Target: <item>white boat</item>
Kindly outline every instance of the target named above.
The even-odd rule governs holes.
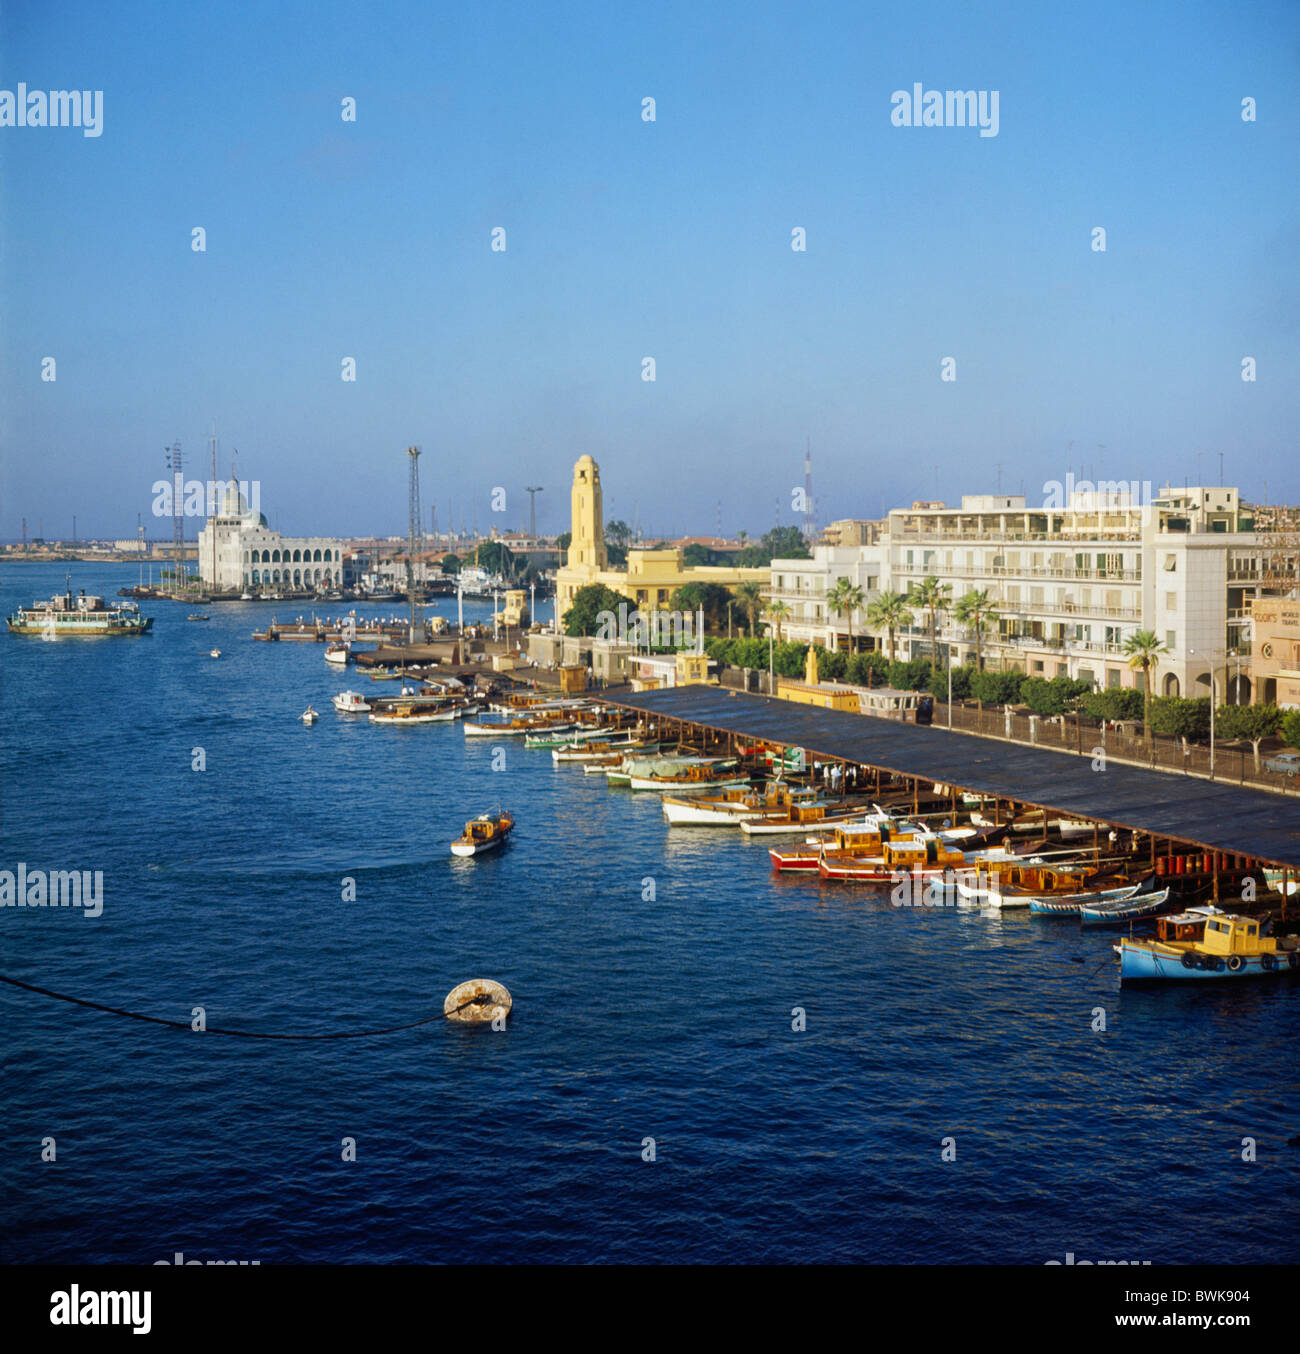
[[[310,704],[300,717],[304,724],[311,725],[315,723],[320,716]]]
[[[715,779],[693,780],[682,778],[663,778],[652,776],[631,776],[628,783],[630,789],[634,791],[665,793],[677,795],[714,792],[749,787],[751,778],[747,775]]]
[[[347,664],[351,655],[350,645],[346,642],[327,644],[324,651],[324,658],[326,662],[342,666]]]
[[[377,724],[394,725],[420,725],[444,721],[447,717],[446,712],[429,707],[422,708],[408,702],[387,707],[381,707],[371,711],[368,717],[369,721]]]
[[[243,601],[249,601],[253,600],[252,594],[246,591],[241,593],[240,600]]]
[[[210,651],[209,657],[216,659],[221,657],[221,651],[215,648]]]
[[[333,701],[334,708],[340,713],[346,714],[359,713],[367,713],[372,709],[359,692],[352,690],[346,690],[334,696]]]

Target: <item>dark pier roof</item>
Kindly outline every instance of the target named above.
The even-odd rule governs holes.
[[[1300,798],[1108,761],[1104,772],[1093,772],[1090,758],[971,734],[843,712],[706,685],[693,685],[647,692],[609,695],[609,702],[769,743],[802,748],[819,760],[843,760],[1119,826],[1213,850],[1249,856],[1269,864],[1300,868]]]

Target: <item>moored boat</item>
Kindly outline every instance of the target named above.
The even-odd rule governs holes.
[[[399,702],[373,708],[368,717],[370,722],[386,725],[411,726],[443,722],[456,716],[439,710],[435,707],[421,706],[413,702]]]
[[[507,811],[498,810],[480,815],[466,823],[462,836],[451,843],[451,852],[457,856],[470,857],[499,848],[508,838],[514,826],[514,817]]]
[[[1279,977],[1300,974],[1300,947],[1295,936],[1280,941],[1262,934],[1259,920],[1228,913],[1213,907],[1194,907],[1179,915],[1160,918],[1155,939],[1124,938],[1113,946],[1120,960],[1120,982],[1192,981],[1217,979]]]
[[[334,707],[340,713],[346,714],[359,713],[369,713],[371,706],[358,691],[347,690],[337,694],[332,698]]]
[[[1127,897],[1094,900],[1080,907],[1079,917],[1082,926],[1122,925],[1135,920],[1156,917],[1178,906],[1177,899],[1171,899],[1171,890],[1167,887],[1153,892],[1144,892],[1140,888]]]
[[[347,665],[351,656],[351,646],[346,642],[326,644],[323,655],[326,662],[340,666]]]

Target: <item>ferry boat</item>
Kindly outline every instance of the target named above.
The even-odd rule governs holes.
[[[130,603],[110,607],[101,595],[88,595],[84,589],[76,596],[71,593],[69,573],[65,593],[56,595],[47,602],[35,602],[29,607],[20,607],[5,619],[9,632],[24,635],[37,635],[47,638],[117,636],[136,636],[150,633],[154,618],[141,616],[137,605]]]
[[[451,852],[458,856],[469,857],[499,848],[508,838],[514,826],[513,816],[507,810],[482,814],[466,823],[462,836],[451,843]]]
[[[340,713],[346,714],[361,713],[368,713],[372,708],[358,691],[346,690],[332,697],[334,708]]]
[[[1124,938],[1113,947],[1120,959],[1120,982],[1186,981],[1254,977],[1278,977],[1300,973],[1300,943],[1295,936],[1279,940],[1261,935],[1260,921],[1205,906],[1189,908],[1185,913],[1159,918],[1155,939]]]

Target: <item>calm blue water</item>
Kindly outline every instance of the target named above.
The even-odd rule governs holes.
[[[333,714],[329,696],[358,679],[328,670],[318,646],[250,642],[269,606],[210,606],[211,623],[187,624],[184,606],[158,602],[149,639],[53,643],[3,636],[3,846],[0,867],[103,869],[106,898],[97,920],[66,911],[0,909],[1,972],[63,992],[179,1020],[203,1004],[210,1024],[302,1033],[383,1026],[432,1014],[455,983],[481,975],[505,982],[517,1003],[506,1032],[433,1025],[369,1041],[293,1044],[236,1040],[129,1022],[0,986],[0,1262],[150,1262],[171,1256],[275,1262],[584,1261],[878,1261],[1031,1263],[1076,1257],[1182,1263],[1295,1261],[1300,1230],[1300,1126],[1295,1055],[1300,1036],[1300,985],[1120,994],[1105,938],[1040,919],[898,909],[866,891],[771,876],[764,846],[738,834],[666,829],[658,804],[510,744],[504,771],[493,773],[491,740],[467,740],[457,725],[395,731]],[[501,802],[521,821],[506,854],[454,862],[446,847],[468,815]],[[63,567],[7,565],[0,572],[4,611],[62,587]],[[137,571],[80,565],[73,585],[111,594]],[[323,713],[314,729],[296,719],[309,700]],[[40,1162],[43,1137],[57,1139],[57,1162]],[[1239,1160],[1245,1136],[1257,1139],[1257,1162]],[[1108,1033],[1091,1031],[1093,1007],[1105,1008]],[[956,1161],[940,1161],[942,1138],[956,1138]],[[340,901],[343,877],[356,879],[357,900]],[[356,1138],[356,1162],[341,1161],[343,1137]],[[793,1007],[807,1010],[806,1032],[791,1031]]]

